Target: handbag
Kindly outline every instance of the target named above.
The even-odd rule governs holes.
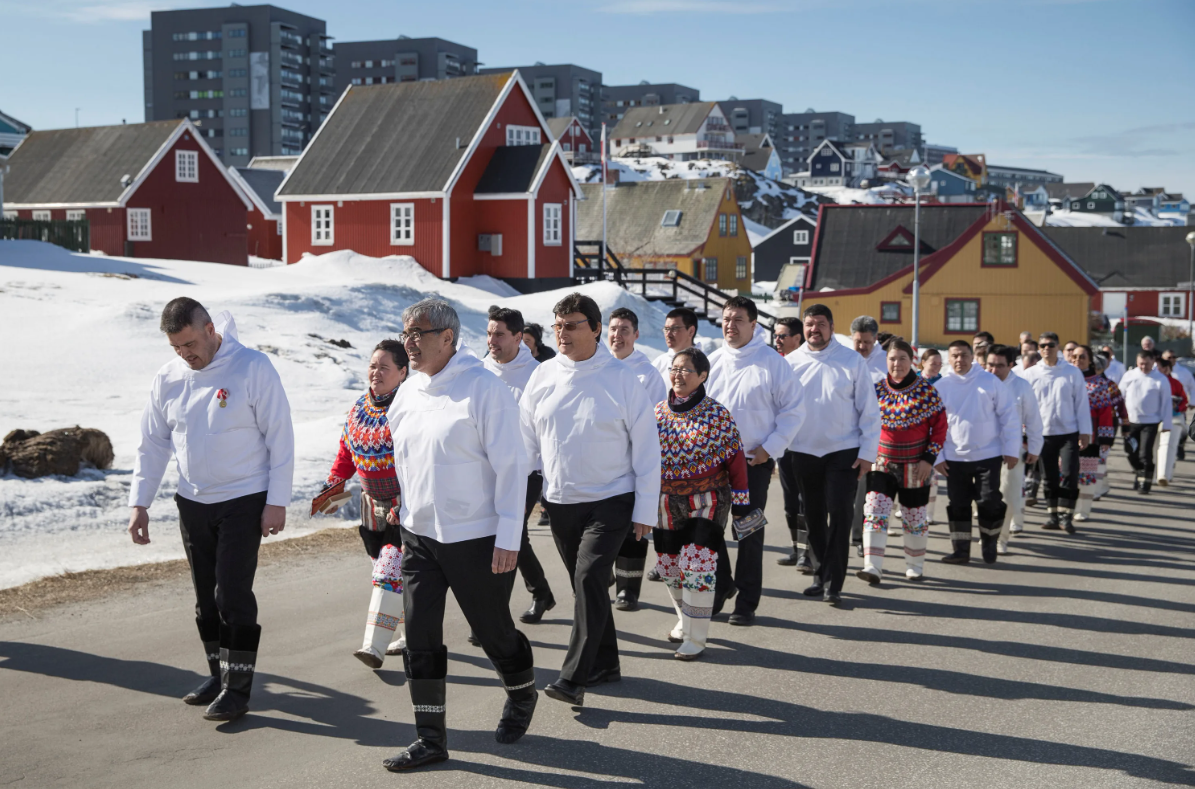
[[[344,502],[350,498],[352,494],[345,491],[345,481],[341,481],[323,489],[312,501],[311,513],[312,517],[318,512],[328,515],[334,514]]]
[[[736,539],[740,541],[754,533],[763,529],[767,521],[761,509],[757,508],[749,514],[740,518],[734,518],[732,522],[733,531]]]

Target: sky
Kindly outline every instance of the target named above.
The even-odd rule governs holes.
[[[327,20],[329,34],[341,41],[436,36],[476,48],[485,66],[573,63],[602,72],[605,85],[674,81],[700,89],[703,100],[767,98],[796,113],[808,108],[852,113],[858,122],[907,120],[921,124],[926,141],[986,155],[989,163],[1051,170],[1071,181],[1105,182],[1124,192],[1155,185],[1195,197],[1195,3],[1190,0],[624,0],[458,0],[413,3],[390,0],[294,1],[281,6]],[[0,110],[41,129],[74,125],[96,125],[144,120],[141,39],[150,11],[224,4],[179,0],[0,0],[0,18],[7,29],[0,57]]]

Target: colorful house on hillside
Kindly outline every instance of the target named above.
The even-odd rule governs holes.
[[[770,179],[778,181],[783,177],[782,162],[769,133],[756,133],[754,134],[736,134],[736,141],[743,146],[743,155],[739,165],[744,168],[756,172]]]
[[[921,269],[919,339],[922,345],[944,346],[954,339],[969,339],[979,330],[991,331],[998,342],[1014,343],[1020,331],[1051,331],[1087,342],[1090,298],[1099,291],[1092,279],[1065,253],[1020,213],[1004,203],[988,204],[927,205],[921,207]],[[881,329],[910,339],[912,335],[911,297],[914,206],[822,205],[820,211],[803,306],[820,303],[832,308],[839,327],[846,327],[855,316],[867,314],[878,318]]]
[[[814,234],[816,229],[816,219],[806,214],[800,214],[774,230],[753,246],[753,281],[777,282],[778,286],[786,267],[799,267],[799,271],[789,271],[784,287],[804,281],[803,274],[811,258]]]
[[[91,248],[115,256],[181,259],[247,265],[246,214],[253,206],[188,118],[104,127],[76,128],[31,132],[9,157],[5,213],[32,220],[88,220]]]
[[[941,163],[944,168],[972,180],[978,188],[987,184],[987,175],[986,158],[984,154],[946,154]]]
[[[733,181],[729,178],[673,179],[659,181],[625,182],[608,188],[606,195],[607,210],[608,248],[629,268],[676,269],[724,290],[737,290],[749,293],[751,286],[750,260],[752,249],[734,193]],[[578,237],[585,240],[601,239],[602,235],[602,184],[583,184],[582,189],[586,198],[579,206],[577,220]]]
[[[552,135],[552,139],[559,141],[564,157],[568,162],[579,164],[595,162],[600,158],[600,150],[589,133],[576,116],[567,116],[547,119],[547,123]]]
[[[1125,200],[1116,190],[1105,184],[1097,184],[1081,197],[1070,200],[1063,206],[1073,212],[1090,213],[1108,216],[1118,223],[1124,221],[1125,213]]]
[[[939,203],[971,203],[976,202],[976,182],[970,178],[960,174],[941,165],[935,165],[929,169],[931,179],[930,188],[931,194]]]
[[[276,193],[284,213],[284,262],[295,263],[303,255],[350,249],[369,256],[410,255],[432,273],[445,278],[483,274],[509,279],[565,278],[571,275],[575,206],[582,192],[519,72],[348,88]]]
[[[248,213],[246,226],[247,236],[247,252],[251,256],[273,260],[282,260],[283,233],[281,207],[274,195],[286,175],[286,170],[271,168],[251,168],[229,168],[229,174],[249,199],[253,207]]]
[[[30,126],[0,111],[0,156],[6,156],[11,153],[31,130]]]
[[[717,102],[693,102],[684,104],[633,107],[627,110],[618,123],[608,134],[612,152],[617,156],[649,155],[680,161],[711,159],[738,161],[742,154],[742,146],[735,139],[734,131]]]

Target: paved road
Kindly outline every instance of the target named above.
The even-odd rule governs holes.
[[[349,655],[360,639],[369,586],[364,554],[268,566],[257,581],[264,631],[253,713],[240,721],[216,727],[177,698],[200,680],[200,653],[191,618],[189,587],[182,581],[0,627],[0,785],[50,787],[326,787],[330,786],[499,787],[527,784],[576,789],[622,784],[668,787],[1121,787],[1195,785],[1195,522],[1195,462],[1179,463],[1184,481],[1145,500],[1127,491],[1128,476],[1119,458],[1113,462],[1114,494],[1097,505],[1097,518],[1074,537],[1038,530],[1043,512],[1033,511],[1031,533],[995,566],[949,567],[936,561],[948,548],[941,521],[933,530],[925,584],[906,584],[899,556],[878,590],[850,577],[842,610],[800,597],[803,578],[773,563],[788,535],[770,527],[763,603],[756,627],[741,630],[716,620],[705,660],[682,665],[662,638],[674,620],[663,587],[647,583],[645,610],[617,614],[626,680],[590,693],[580,712],[542,696],[532,731],[515,746],[499,746],[491,736],[503,699],[488,661],[467,643],[460,610],[450,608],[450,763],[422,774],[391,775],[379,763],[415,737],[400,659],[373,673]],[[542,625],[526,628],[534,646],[541,687],[557,675],[570,616],[558,606]],[[532,538],[560,598],[565,599],[564,574],[545,529]],[[773,485],[769,519],[781,525],[779,486]]]

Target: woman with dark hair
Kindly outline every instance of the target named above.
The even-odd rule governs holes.
[[[718,546],[729,515],[742,516],[750,514],[746,455],[737,426],[729,411],[706,394],[704,385],[710,372],[710,362],[702,350],[692,347],[675,353],[669,372],[672,385],[668,399],[654,406],[661,447],[661,472],[662,480],[659,525],[652,530],[659,571],[671,595],[680,621],[669,634],[669,641],[681,643],[674,656],[680,660],[694,660],[704,651],[714,602]]]
[[[927,507],[934,463],[946,438],[947,424],[945,408],[934,387],[913,370],[914,351],[906,341],[897,338],[888,342],[887,358],[888,376],[875,384],[881,417],[881,429],[878,458],[873,471],[868,472],[864,512],[864,539],[865,565],[856,575],[874,585],[880,583],[890,516],[894,503],[898,498],[903,512],[904,546],[907,579],[921,580],[928,537]]]
[[[543,327],[536,323],[527,323],[523,331],[523,340],[531,352],[532,356],[538,363],[542,363],[556,356],[556,352],[551,348],[543,344]]]
[[[399,340],[385,339],[375,347],[369,365],[369,388],[349,410],[343,427],[337,455],[320,496],[316,499],[318,511],[331,515],[347,497],[342,491],[347,481],[356,473],[361,479],[361,536],[373,565],[373,589],[362,647],[353,654],[371,668],[381,668],[385,655],[399,654],[404,646],[404,638],[391,639],[404,619],[401,568],[402,545],[398,524],[400,493],[394,464],[393,443],[386,414],[399,388],[408,376],[408,355]]]
[[[1096,363],[1096,357],[1088,345],[1077,345],[1073,352],[1073,363],[1083,373],[1086,382],[1093,429],[1095,433],[1094,440],[1079,453],[1079,495],[1074,520],[1082,522],[1090,519],[1093,502],[1100,480],[1100,456],[1105,457],[1114,441],[1117,402],[1120,396],[1116,385],[1103,375]]]

